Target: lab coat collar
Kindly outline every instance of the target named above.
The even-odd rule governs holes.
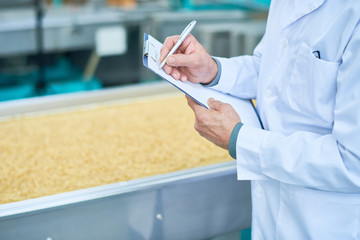
[[[321,6],[323,5],[323,3],[327,0],[294,0],[293,10],[292,8],[293,15],[292,13],[287,20],[285,20],[283,27],[284,28],[306,15],[317,9]]]

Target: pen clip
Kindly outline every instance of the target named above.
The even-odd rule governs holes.
[[[190,25],[189,23],[185,29],[184,29],[180,35],[179,39],[181,39],[190,27],[191,27],[197,22],[194,20],[190,22]]]

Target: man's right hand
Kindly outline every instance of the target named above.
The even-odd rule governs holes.
[[[217,64],[214,59],[210,56],[203,46],[198,42],[194,36],[190,34],[183,42],[174,54],[168,57],[166,63],[163,68],[167,74],[169,74],[176,79],[184,82],[188,80],[195,83],[200,83],[207,84],[211,82],[215,77],[217,73],[218,69]],[[171,36],[166,39],[161,49],[160,54],[160,63],[164,59],[168,53],[178,40],[179,36]]]

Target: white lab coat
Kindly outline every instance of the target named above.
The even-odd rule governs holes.
[[[212,88],[243,98],[256,98],[258,111],[264,126],[265,130],[244,125],[239,132],[236,149],[237,157],[238,179],[252,179],[252,202],[253,206],[252,227],[252,239],[287,239],[292,240],[317,239],[322,240],[337,239],[360,239],[360,24],[360,0],[273,0],[270,7],[266,33],[254,52],[254,56],[245,56],[228,59],[218,58],[223,68],[219,83]]]

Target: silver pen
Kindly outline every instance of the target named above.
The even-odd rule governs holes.
[[[190,33],[194,27],[196,23],[196,21],[194,20],[189,23],[189,24],[183,31],[180,36],[178,40],[170,51],[162,62],[161,61],[160,68],[161,68],[165,65],[167,58],[175,52],[181,44],[186,38]]]

